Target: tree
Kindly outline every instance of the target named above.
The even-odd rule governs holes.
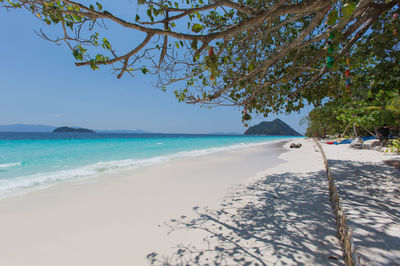
[[[326,82],[333,76],[346,55],[353,53],[357,50],[357,43],[377,31],[372,27],[380,18],[391,16],[397,12],[400,0],[350,0],[344,1],[330,0],[218,0],[205,2],[201,0],[139,0],[136,14],[126,18],[103,9],[103,5],[98,2],[87,4],[70,0],[0,0],[1,5],[6,8],[24,8],[49,25],[60,25],[61,36],[51,41],[58,43],[64,42],[72,51],[77,66],[89,66],[95,70],[104,65],[111,65],[120,79],[124,73],[132,74],[136,71],[157,73],[159,77],[159,86],[164,89],[173,82],[183,87],[175,91],[178,100],[190,103],[233,105],[244,107],[243,120],[251,119],[249,113],[254,112],[266,115],[270,112],[299,111],[306,101],[317,104],[324,98],[331,95],[332,91],[325,88],[333,85]],[[108,23],[113,23],[123,28],[144,33],[143,38],[126,53],[119,53],[115,43],[102,36]],[[41,37],[51,40],[42,30]]]
[[[344,131],[347,125],[342,121],[337,118],[335,112],[336,107],[333,103],[328,103],[323,106],[317,107],[310,112],[306,118],[308,123],[308,125],[305,136],[310,137],[326,138],[327,135],[334,135],[340,133]]]
[[[393,127],[399,126],[400,112],[399,104],[400,94],[400,68],[398,64],[400,57],[400,48],[398,40],[395,17],[387,15],[381,16],[373,26],[372,32],[357,44],[357,50],[351,56],[352,65],[351,68],[351,89],[350,93],[346,93],[346,86],[344,81],[340,82],[337,93],[341,93],[345,96],[337,100],[337,107],[335,112],[339,119],[346,123],[350,123],[370,129],[371,131],[385,124],[391,125]],[[331,79],[340,79],[340,71],[339,73]],[[343,74],[344,69],[339,69]]]

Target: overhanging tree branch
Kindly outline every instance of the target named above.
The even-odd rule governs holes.
[[[59,43],[64,42],[73,52],[77,66],[89,66],[96,70],[100,66],[111,65],[119,79],[125,73],[132,73],[138,69],[146,73],[143,68],[144,62],[148,62],[159,75],[160,87],[179,81],[185,81],[184,88],[175,92],[180,101],[191,103],[238,105],[252,111],[266,114],[271,111],[299,110],[306,94],[310,95],[310,88],[316,90],[314,86],[333,70],[327,69],[323,59],[327,52],[323,50],[328,38],[328,27],[337,35],[332,41],[338,52],[334,57],[335,61],[356,49],[357,43],[368,35],[370,31],[379,31],[371,26],[381,19],[390,24],[390,16],[399,10],[399,0],[383,1],[361,0],[347,1],[329,0],[301,0],[297,1],[277,0],[244,1],[240,0],[218,0],[205,3],[201,0],[178,1],[152,0],[139,0],[140,6],[136,17],[124,18],[115,11],[111,12],[104,10],[100,3],[74,0],[11,0],[0,5],[7,8],[24,7],[48,25],[61,24],[61,36],[52,40],[42,32],[42,38]],[[101,28],[104,23],[111,23],[124,29],[146,34],[145,39],[132,44],[129,52],[118,57],[118,45],[101,36],[107,29]],[[307,96],[307,100],[325,96],[325,92],[318,90],[319,96]],[[181,26],[187,24],[187,31]]]

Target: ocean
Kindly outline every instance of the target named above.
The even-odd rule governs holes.
[[[24,193],[36,189],[48,187],[63,180],[95,177],[103,173],[107,173],[157,164],[181,158],[199,156],[225,150],[230,150],[296,137],[282,136],[257,136],[223,135],[179,134],[119,134],[97,133],[22,133],[0,132],[0,199],[13,195]]]

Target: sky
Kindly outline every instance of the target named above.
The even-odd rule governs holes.
[[[0,125],[20,123],[29,124],[40,124],[56,126],[76,126],[94,129],[125,129],[134,130],[138,129],[153,132],[176,133],[243,132],[247,129],[241,121],[241,112],[238,108],[228,107],[213,107],[212,109],[178,102],[173,93],[173,86],[164,92],[154,86],[157,80],[155,76],[138,73],[133,78],[127,74],[118,80],[109,67],[94,71],[87,67],[75,67],[72,52],[64,45],[58,46],[51,42],[42,39],[33,31],[42,29],[47,33],[55,37],[56,31],[47,27],[27,11],[21,10],[6,11],[0,8],[0,56]],[[300,112],[287,115],[270,115],[266,118],[254,116],[249,126],[279,118],[301,133],[305,132],[306,125],[300,125],[299,121],[313,108],[307,107]],[[133,40],[143,38],[141,34],[115,29],[109,24],[110,40],[122,42],[129,48],[129,43]],[[120,1],[127,5],[132,5],[132,0]],[[112,11],[111,5],[108,10]]]

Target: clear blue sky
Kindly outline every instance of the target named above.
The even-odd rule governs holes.
[[[242,124],[240,111],[236,108],[225,107],[207,108],[179,103],[173,94],[173,87],[165,93],[153,86],[157,77],[139,73],[133,78],[127,75],[118,81],[109,68],[103,68],[94,72],[89,68],[76,67],[71,51],[65,45],[59,46],[38,37],[33,31],[42,28],[51,34],[48,28],[26,11],[18,10],[8,12],[1,8],[0,13],[0,52],[1,56],[0,65],[0,124],[12,124],[16,123],[53,125],[57,126],[68,125],[85,127],[95,129],[140,129],[154,132],[177,133],[206,133],[218,131],[226,132],[230,131],[239,132],[244,132],[246,128]],[[261,121],[272,120],[278,117],[300,132],[305,132],[305,125],[300,126],[299,121],[312,109],[309,107],[288,116],[282,115],[271,115],[267,118],[259,117],[252,120],[249,124],[254,125]],[[130,38],[134,38],[142,35],[117,31],[114,36],[122,41],[128,33]]]

